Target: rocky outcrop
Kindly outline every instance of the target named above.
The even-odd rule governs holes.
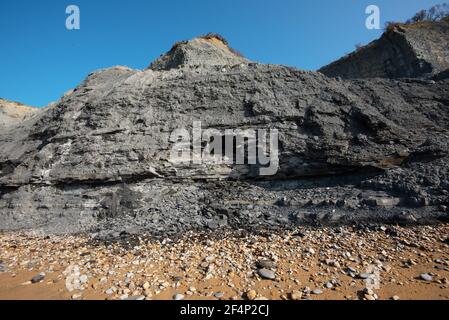
[[[449,185],[448,146],[449,131],[449,80],[434,81],[377,79],[344,81],[327,77],[320,73],[302,71],[292,68],[251,62],[232,52],[223,41],[199,38],[176,46],[143,71],[118,66],[92,73],[76,88],[59,101],[18,126],[0,128],[0,229],[29,229],[54,232],[96,232],[101,235],[125,232],[176,233],[187,229],[232,227],[236,228],[281,227],[298,224],[332,224],[367,221],[386,222],[428,222],[446,218]],[[175,142],[170,136],[173,130],[180,128],[192,129],[194,121],[201,121],[202,127],[225,133],[225,129],[277,129],[279,133],[279,169],[274,176],[260,176],[261,164],[175,164],[169,155]]]
[[[40,110],[39,109],[32,107],[27,106],[20,103],[10,101],[0,98],[0,128],[5,127],[16,125],[25,120],[31,117]]]
[[[440,21],[425,21],[412,24],[391,24],[381,38],[334,62],[320,69],[319,72],[331,77],[340,77],[345,79],[368,78],[380,77],[385,78],[441,78],[448,72],[449,66],[449,17]]]
[[[149,66],[149,69],[154,70],[168,70],[184,66],[197,67],[235,65],[248,63],[249,61],[236,51],[229,47],[226,40],[220,36],[211,34],[194,39],[190,41],[182,41],[175,44],[170,51],[160,57]]]

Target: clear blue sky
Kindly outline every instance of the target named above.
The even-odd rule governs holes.
[[[365,28],[365,8],[372,3],[381,8],[381,25],[386,21],[404,21],[422,8],[428,8],[445,0],[240,0],[171,0],[167,1],[147,0],[74,0],[70,1],[58,0],[0,0],[0,97],[36,106],[42,106],[57,99],[65,92],[74,87],[93,70],[120,64],[141,70],[162,53],[168,50],[175,41],[189,39],[208,32],[216,32],[225,36],[233,47],[239,50],[249,59],[265,63],[282,64],[313,71],[353,50],[356,43],[366,44],[381,35],[381,30],[369,30]],[[66,15],[65,8],[70,4],[78,5],[81,12],[81,30],[70,31],[65,28]]]

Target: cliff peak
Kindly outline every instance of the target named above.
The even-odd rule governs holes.
[[[187,41],[181,41],[174,44],[170,50],[151,63],[148,68],[154,70],[168,70],[183,67],[203,67],[229,65],[235,65],[249,62],[239,52],[231,48],[225,38],[224,38],[218,34],[210,33]]]
[[[449,36],[449,17],[438,21],[422,21],[408,24],[402,23],[393,23],[388,26],[382,37],[330,64],[321,68],[319,72],[331,77],[341,77],[346,79],[359,78],[438,78],[445,77],[449,68],[449,49],[447,40]]]
[[[17,124],[27,119],[39,109],[29,106],[23,104],[18,102],[15,102],[0,98],[0,128],[9,126]]]

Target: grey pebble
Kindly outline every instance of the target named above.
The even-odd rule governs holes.
[[[275,272],[271,271],[273,270],[270,270],[263,268],[258,270],[258,274],[263,278],[265,279],[274,280],[275,278]]]
[[[322,290],[318,289],[314,289],[312,292],[313,294],[318,295],[322,294],[324,292]]]
[[[256,266],[259,268],[272,269],[276,268],[276,264],[272,261],[268,260],[259,260],[258,262],[257,260]]]
[[[422,280],[427,281],[432,281],[433,279],[433,277],[426,273],[422,273],[424,274],[421,274],[419,278]]]
[[[37,275],[33,277],[32,276],[31,282],[33,283],[37,283],[43,281],[45,277],[45,274],[42,273]]]

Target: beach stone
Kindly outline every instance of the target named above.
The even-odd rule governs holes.
[[[87,283],[88,281],[88,276],[86,275],[81,275],[79,278],[80,282],[83,283]]]
[[[33,277],[32,276],[31,282],[34,283],[38,283],[44,280],[45,276],[45,274],[43,273],[41,273],[37,275]]]
[[[275,274],[276,273],[271,270],[269,270],[267,269],[263,268],[258,270],[258,274],[264,279],[273,280],[276,278]]]
[[[430,281],[429,282],[433,280],[433,277],[427,273],[424,273],[420,274],[419,278],[422,280],[426,281]]]
[[[115,291],[111,288],[108,289],[104,292],[108,295],[112,295],[114,292]]]
[[[254,300],[256,298],[257,294],[258,293],[254,290],[250,290],[246,292],[246,296],[248,300]]]
[[[303,293],[297,290],[293,291],[292,291],[290,295],[292,301],[293,300],[301,300],[301,299],[303,295]]]
[[[367,301],[368,300],[373,301],[377,299],[373,296],[368,294],[365,294],[364,297]]]
[[[274,269],[276,268],[276,264],[272,261],[268,260],[259,260],[258,262],[257,260],[256,266],[261,269],[263,268],[266,269]]]
[[[173,300],[178,300],[176,301],[182,300],[186,297],[182,294],[177,293],[177,295],[176,293],[173,297]]]
[[[324,292],[320,289],[315,289],[311,291],[313,292],[312,293],[316,295],[320,295]]]

